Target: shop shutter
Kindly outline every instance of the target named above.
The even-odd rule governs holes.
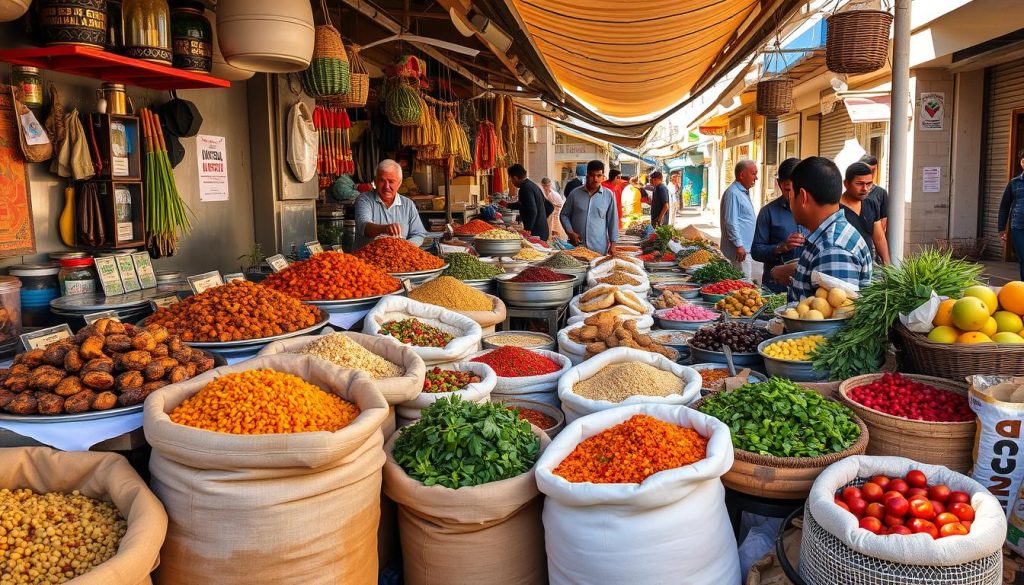
[[[778,155],[779,121],[777,117],[766,117],[764,129],[765,150],[764,163],[767,165],[773,166],[778,164]]]
[[[832,112],[822,117],[819,127],[819,156],[832,160],[841,152],[846,140],[855,137],[855,129],[844,104],[839,100]]]
[[[982,235],[989,241],[986,250],[986,257],[998,259],[1002,258],[1003,245],[998,236],[998,214],[1001,197],[1008,180],[1008,166],[1010,154],[1010,134],[1012,110],[1024,107],[1024,62],[1018,60],[1013,62],[990,68],[989,85],[987,89],[987,123],[984,154],[985,160],[984,173]]]

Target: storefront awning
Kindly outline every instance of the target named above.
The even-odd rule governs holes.
[[[845,104],[849,117],[853,123],[889,122],[890,118],[891,97],[887,94],[881,95],[860,96],[847,94],[841,96]]]

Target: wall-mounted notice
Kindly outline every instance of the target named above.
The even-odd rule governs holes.
[[[199,178],[199,195],[200,201],[227,201],[229,197],[229,192],[226,157],[226,139],[222,136],[196,135],[196,143]]]

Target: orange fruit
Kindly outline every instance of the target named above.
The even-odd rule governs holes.
[[[957,299],[947,299],[940,302],[936,315],[933,320],[933,325],[938,326],[953,327],[952,309]]]
[[[998,300],[1002,308],[1018,315],[1024,315],[1024,282],[1020,281],[1012,281],[1003,286],[998,295]]]
[[[969,331],[960,335],[957,340],[957,343],[971,344],[988,343],[993,343],[991,339],[985,334],[975,331]]]

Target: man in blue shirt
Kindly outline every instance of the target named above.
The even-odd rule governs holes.
[[[662,171],[655,171],[650,174],[649,180],[654,187],[654,192],[651,199],[651,226],[669,225],[669,220],[671,208],[670,193],[668,187],[664,184]]]
[[[726,190],[722,198],[720,213],[720,223],[722,232],[721,243],[721,251],[728,260],[748,278],[751,277],[753,265],[749,252],[752,246],[755,229],[756,217],[751,199],[750,190],[757,181],[758,170],[756,162],[749,160],[740,160],[735,167],[735,180]]]
[[[401,237],[418,246],[431,234],[423,226],[414,202],[397,193],[402,181],[402,170],[399,164],[393,160],[387,158],[377,166],[374,183],[375,189],[362,194],[355,200],[354,212],[356,223],[356,233],[355,244],[356,250],[381,235],[385,235]]]
[[[763,207],[757,217],[754,237],[751,249],[751,255],[755,261],[764,263],[763,279],[765,286],[774,292],[786,292],[788,282],[776,283],[770,276],[771,271],[777,266],[796,260],[800,254],[807,232],[797,224],[790,208],[790,202],[793,192],[791,173],[800,162],[800,158],[790,158],[780,164],[777,171],[776,181],[780,196]]]
[[[1012,178],[1004,190],[1000,203],[998,218],[998,229],[1000,233],[1000,238],[1005,242],[1008,238],[1014,250],[1020,265],[1020,271],[1021,279],[1024,280],[1024,173]],[[1022,168],[1024,168],[1024,149],[1018,153],[1018,160]]]
[[[570,193],[562,210],[560,218],[570,243],[574,245],[582,245],[595,252],[613,254],[618,236],[618,217],[616,200],[613,193],[601,184],[604,178],[604,163],[598,160],[588,162],[585,183]]]

